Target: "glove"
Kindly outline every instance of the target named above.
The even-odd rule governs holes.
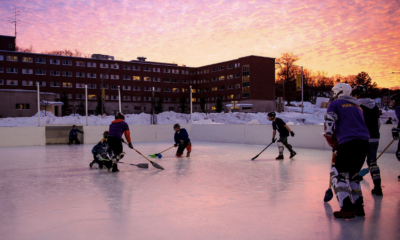
[[[97,154],[96,156],[99,161],[103,161],[103,159],[100,154]]]
[[[392,128],[392,135],[394,140],[399,140],[400,128]]]
[[[121,142],[125,142],[123,138],[121,138]]]
[[[174,146],[175,147],[176,147],[180,144],[175,143]]]
[[[291,131],[290,134],[293,138],[294,136],[295,135],[293,131]]]
[[[133,149],[133,147],[132,143],[129,143],[128,146],[129,148]]]
[[[335,134],[332,136],[330,136],[326,134],[324,134],[324,138],[325,137],[328,144],[333,148],[337,148],[338,146],[338,142]]]
[[[276,138],[272,138],[272,143],[275,143],[276,142]]]

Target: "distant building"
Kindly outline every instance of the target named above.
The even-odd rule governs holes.
[[[89,100],[88,109],[89,114],[96,114],[96,107],[102,94],[101,85],[101,79],[104,78],[103,85],[105,89],[105,106],[107,114],[115,113],[118,109],[118,85],[121,90],[122,112],[127,113],[151,112],[152,86],[155,90],[155,101],[161,98],[165,111],[180,111],[179,107],[182,98],[186,98],[189,106],[189,90],[192,85],[193,99],[193,112],[200,112],[200,99],[204,96],[207,102],[207,110],[213,113],[218,96],[222,97],[224,105],[253,104],[245,111],[259,112],[273,111],[274,103],[273,91],[275,83],[275,58],[255,56],[249,56],[200,67],[189,67],[168,63],[146,61],[146,57],[138,57],[138,60],[126,61],[119,61],[108,55],[93,54],[92,58],[70,57],[43,54],[18,52],[1,48],[0,53],[0,89],[11,89],[36,90],[36,84],[40,85],[41,91],[55,93],[55,101],[59,101],[63,93],[67,94],[70,106],[80,104],[85,101],[85,85],[88,85],[88,96]],[[0,36],[0,42],[5,42],[10,37]]]
[[[0,35],[0,50],[10,51],[14,51],[17,49],[15,48],[16,42],[16,38],[13,36],[8,36]]]

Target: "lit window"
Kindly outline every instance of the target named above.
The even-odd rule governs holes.
[[[140,76],[133,76],[133,81],[140,81]]]

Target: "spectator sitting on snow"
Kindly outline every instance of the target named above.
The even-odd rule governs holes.
[[[80,142],[78,138],[77,139],[78,132],[83,134],[84,132],[79,130],[79,129],[76,128],[76,125],[73,125],[73,129],[70,132],[69,137],[69,141],[68,145],[72,145],[75,140],[75,144],[80,144]]]
[[[386,122],[386,124],[392,124],[392,118],[390,116],[389,118]]]

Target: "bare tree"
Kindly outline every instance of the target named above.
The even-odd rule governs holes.
[[[33,45],[31,44],[28,48],[24,48],[17,46],[15,46],[16,51],[18,52],[33,53],[34,53]]]

